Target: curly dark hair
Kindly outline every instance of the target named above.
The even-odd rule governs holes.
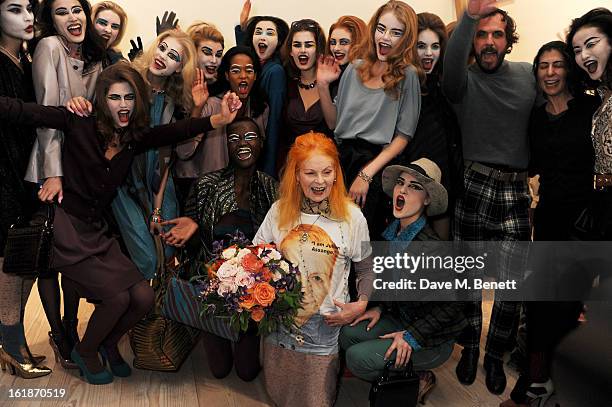
[[[612,45],[612,13],[609,9],[603,8],[595,8],[582,16],[572,20],[569,31],[566,38],[566,45],[568,53],[572,56],[571,60],[575,67],[579,70],[581,78],[588,88],[595,88],[600,84],[596,81],[591,80],[585,70],[578,66],[575,60],[575,54],[573,48],[573,39],[576,34],[581,28],[590,27],[598,28],[607,38],[609,44]],[[608,59],[607,66],[606,66],[601,80],[604,85],[612,90],[612,54]]]
[[[496,9],[481,17],[481,20],[487,18],[491,17],[498,14],[501,15],[501,20],[506,23],[505,30],[505,35],[507,43],[507,48],[506,52],[507,54],[511,52],[514,45],[518,43],[519,37],[517,32],[516,23],[512,17],[504,10],[500,9]]]
[[[231,65],[232,59],[237,55],[247,55],[251,60],[257,77],[251,88],[249,95],[249,100],[252,111],[252,117],[258,117],[263,113],[266,107],[267,96],[259,84],[259,78],[262,68],[256,53],[251,48],[244,46],[236,46],[229,49],[224,55],[218,69],[219,92],[214,96],[221,96],[226,92],[230,90],[230,84],[226,77],[227,74]]]
[[[242,45],[249,47],[255,52],[255,48],[253,45],[253,37],[255,29],[258,23],[262,21],[269,21],[275,24],[278,38],[278,44],[272,58],[280,58],[280,50],[288,34],[289,30],[288,24],[283,20],[277,17],[269,16],[256,16],[249,19],[247,23],[245,41]]]
[[[82,46],[82,53],[86,68],[91,64],[104,60],[106,54],[105,47],[105,42],[94,29],[90,19],[91,13],[91,8],[90,3],[86,0],[77,0],[81,6],[86,17],[85,37]],[[43,0],[40,4],[38,11],[38,16],[37,20],[40,39],[58,34],[54,26],[52,14],[53,14],[53,4],[56,0]]]

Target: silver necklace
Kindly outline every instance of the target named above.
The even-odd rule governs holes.
[[[309,238],[309,233],[317,222],[321,216],[320,212],[316,219],[313,223],[312,223],[308,229],[305,229],[305,226],[302,219],[302,215],[300,212],[300,223],[301,223],[298,227],[298,231],[301,231],[300,238],[300,242],[303,243],[307,242]]]

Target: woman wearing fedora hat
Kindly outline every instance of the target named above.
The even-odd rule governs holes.
[[[467,324],[460,302],[416,301],[380,303],[367,310],[349,326],[343,327],[340,337],[340,345],[346,352],[346,364],[353,374],[362,379],[373,382],[381,375],[388,360],[395,360],[395,369],[403,369],[411,359],[420,379],[419,399],[422,403],[425,396],[435,385],[436,379],[431,369],[441,365],[450,357],[455,339]],[[405,166],[393,165],[384,169],[382,176],[383,191],[393,199],[393,215],[395,219],[381,235],[384,240],[407,244],[403,249],[407,251],[412,241],[439,241],[440,239],[428,224],[427,218],[446,212],[448,199],[446,189],[440,184],[441,172],[438,166],[430,159],[422,158]]]

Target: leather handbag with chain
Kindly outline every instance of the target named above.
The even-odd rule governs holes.
[[[413,370],[412,360],[411,360],[403,371],[391,374],[390,370],[395,361],[389,360],[386,364],[382,375],[371,386],[369,397],[371,407],[392,407],[396,406],[409,407],[413,407],[417,405],[419,386],[419,377]]]
[[[34,218],[31,222],[25,224],[18,222],[10,227],[7,233],[7,238],[4,255],[3,272],[29,278],[44,276],[49,275],[52,258],[53,246],[53,232],[54,210],[53,205],[46,205],[46,210],[41,212],[42,216]]]

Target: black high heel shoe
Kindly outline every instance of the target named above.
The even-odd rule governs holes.
[[[77,364],[70,358],[64,358],[60,351],[60,344],[63,339],[61,336],[57,335],[50,331],[48,332],[49,338],[49,343],[54,353],[56,362],[60,363],[64,369],[78,369]]]

